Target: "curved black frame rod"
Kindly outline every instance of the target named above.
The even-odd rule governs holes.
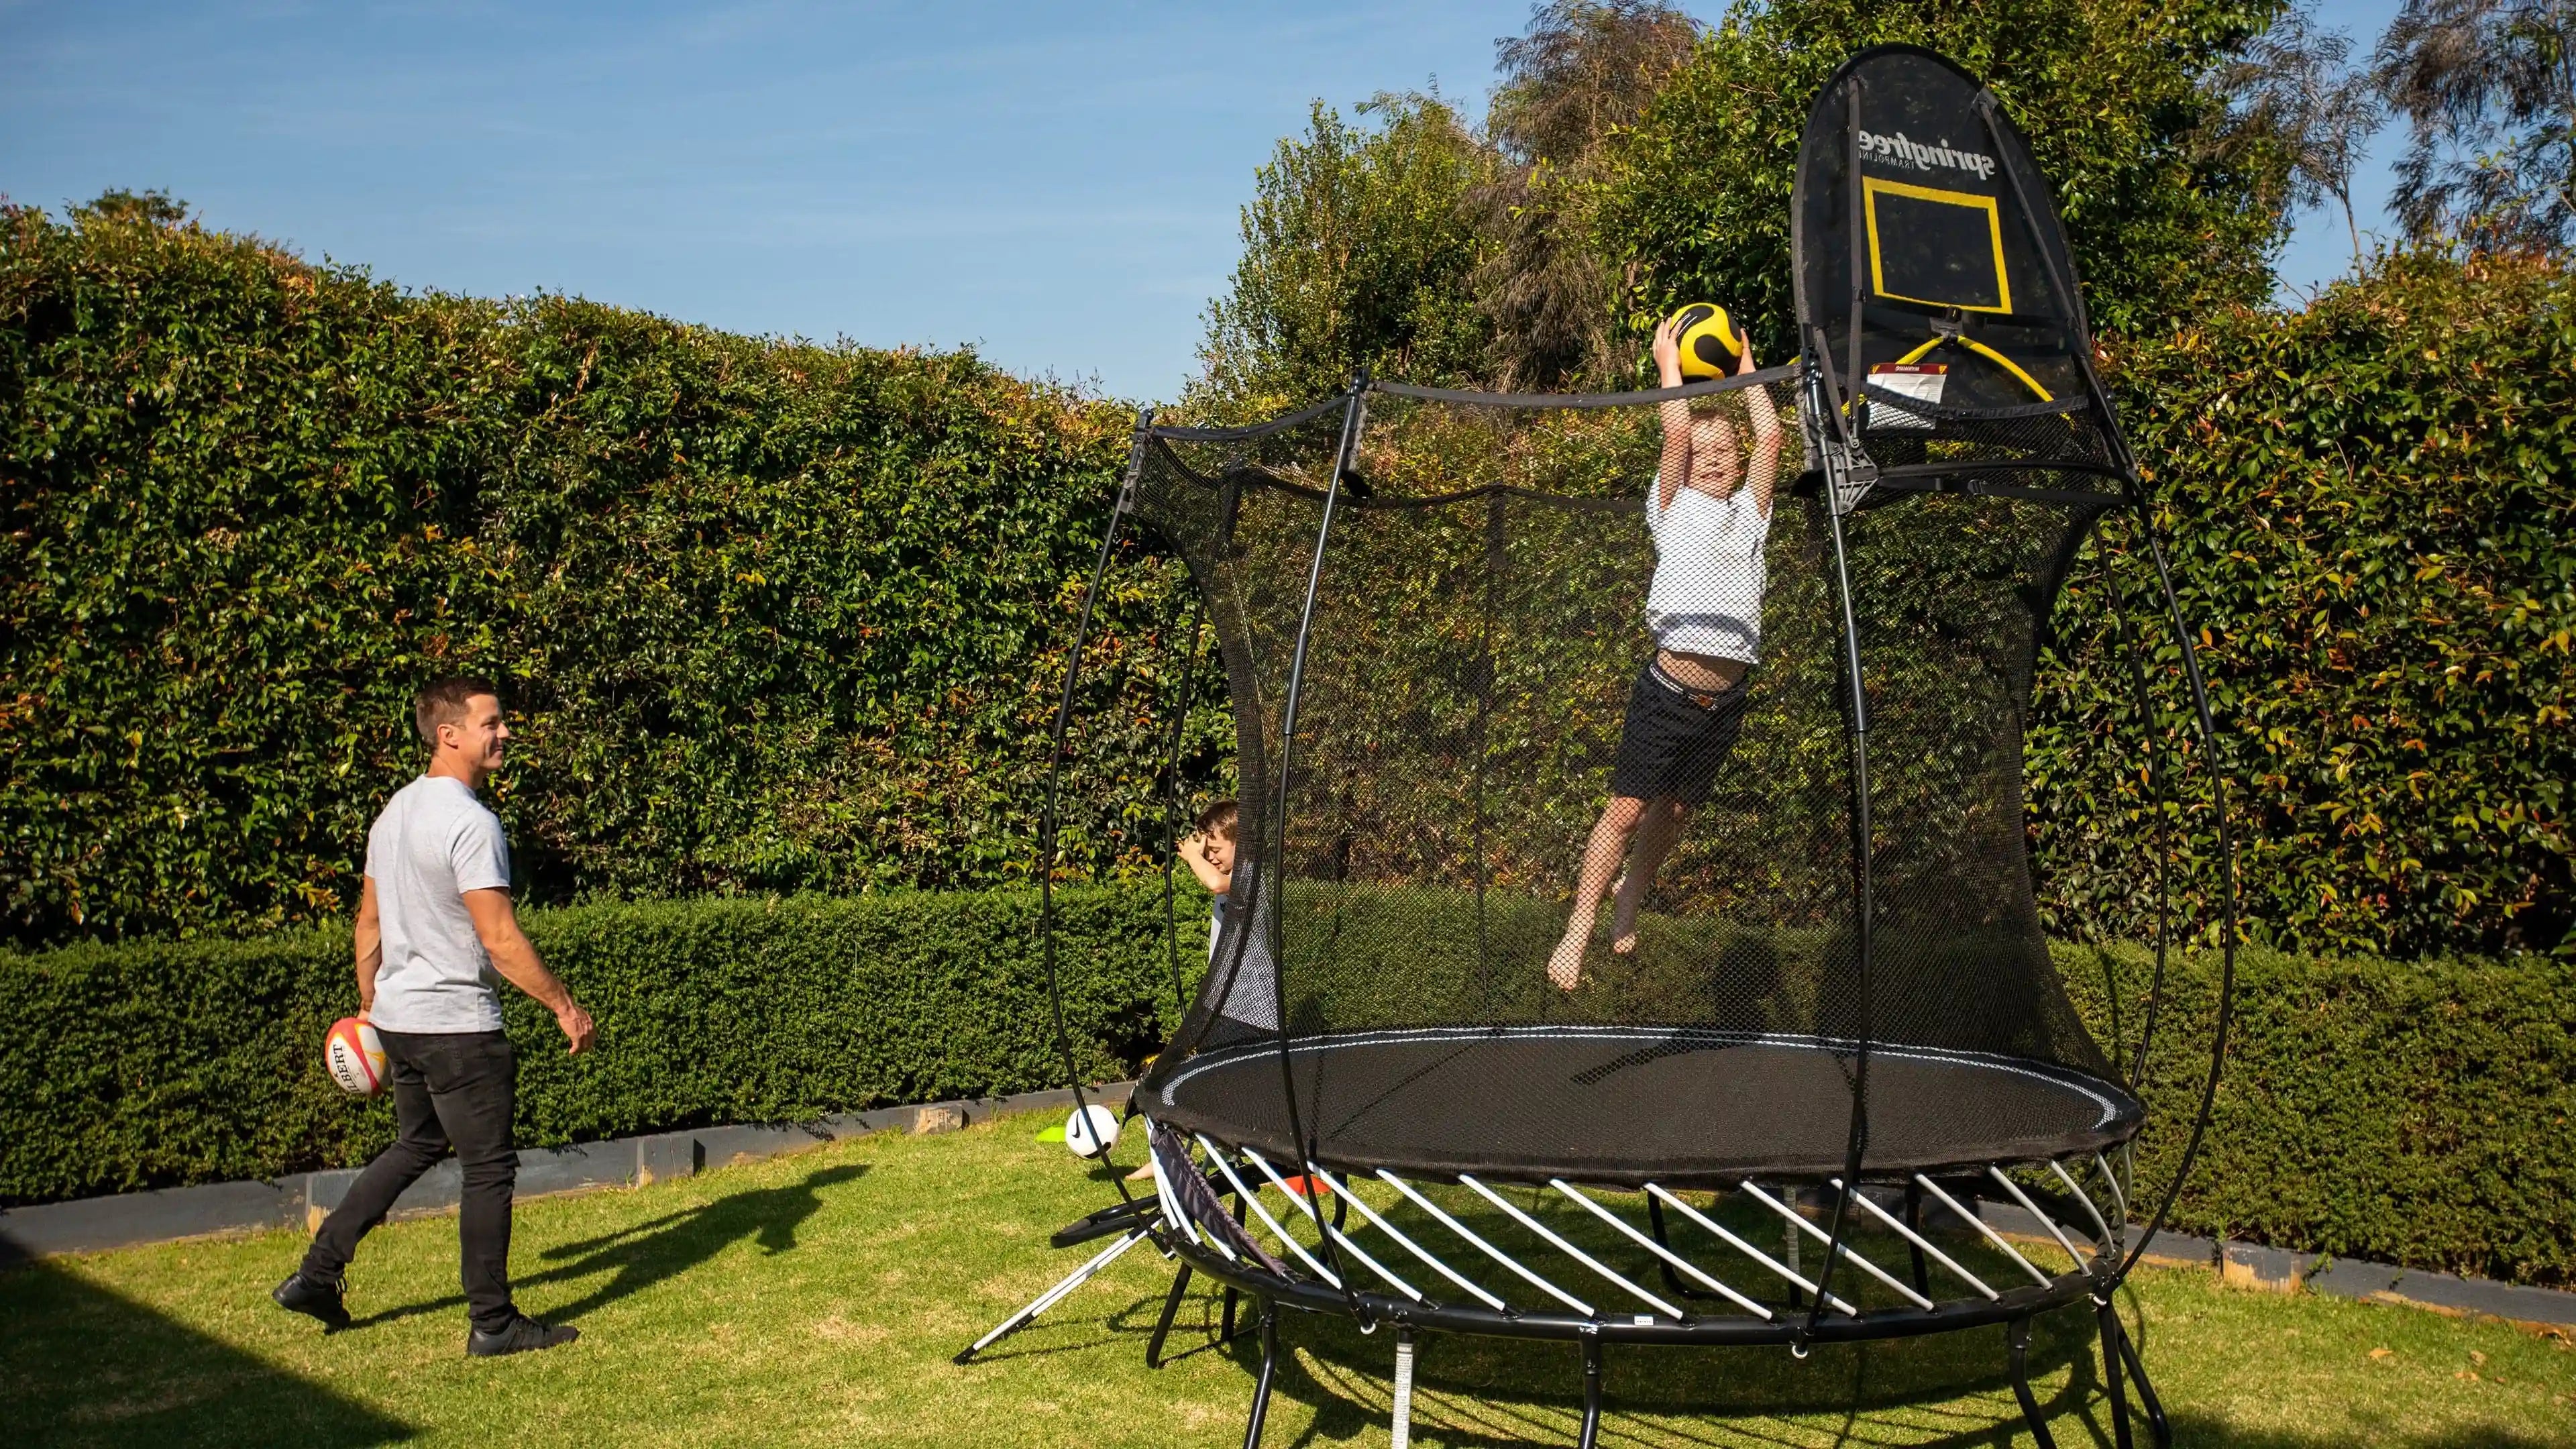
[[[1077,695],[1084,654],[1097,602],[1121,528],[1130,512],[1140,477],[1153,411],[1149,406],[1138,412],[1129,461],[1084,592],[1068,658],[1065,680],[1050,738],[1048,781],[1041,821],[1037,866],[1041,898],[1041,952],[1055,1037],[1077,1113],[1088,1121],[1089,1103],[1065,1018],[1057,956],[1057,929],[1052,887],[1060,816],[1061,786],[1071,714]],[[1121,1173],[1109,1174],[1123,1202],[1133,1200]],[[1107,1146],[1097,1156],[1108,1161]]]

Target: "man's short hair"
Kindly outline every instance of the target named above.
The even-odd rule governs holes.
[[[414,700],[414,718],[417,731],[424,742],[434,749],[438,742],[438,730],[441,725],[459,722],[465,718],[469,701],[476,696],[498,696],[498,689],[489,681],[479,676],[453,675],[438,679],[419,691]]]
[[[1233,799],[1221,799],[1211,804],[1198,814],[1195,824],[1201,833],[1232,840],[1235,836],[1239,814],[1238,802]]]

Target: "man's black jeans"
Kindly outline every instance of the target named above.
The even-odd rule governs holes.
[[[489,1333],[507,1327],[514,1314],[507,1267],[516,1161],[512,1138],[516,1057],[503,1032],[415,1034],[379,1030],[389,1063],[398,1130],[397,1142],[368,1164],[320,1228],[302,1264],[305,1274],[336,1281],[354,1256],[359,1239],[382,1221],[399,1195],[454,1146],[463,1172],[460,1217],[462,1283],[473,1328]]]

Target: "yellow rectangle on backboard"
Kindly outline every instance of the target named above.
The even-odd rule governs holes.
[[[1873,290],[1880,296],[1927,305],[1957,308],[1961,310],[2009,314],[2012,310],[1997,201],[1993,197],[1920,186],[1866,176],[1862,178]],[[1978,214],[1984,223],[1983,233],[1993,261],[1993,302],[1917,296],[1891,289],[1887,280],[1880,238],[1879,198],[1884,195],[1961,208]]]

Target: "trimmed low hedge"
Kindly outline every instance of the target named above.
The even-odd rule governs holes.
[[[606,904],[524,914],[530,937],[599,1021],[597,1053],[569,1057],[548,1013],[520,993],[505,992],[508,1028],[521,1053],[516,1125],[521,1145],[548,1145],[722,1122],[794,1122],[886,1104],[1035,1090],[1064,1084],[1037,949],[1038,897],[1034,891]],[[329,1022],[355,1009],[348,932],[324,928],[244,941],[139,942],[0,957],[0,1204],[11,1205],[358,1164],[392,1141],[390,1103],[349,1100],[321,1072],[319,1046]],[[1177,1027],[1159,889],[1075,887],[1058,892],[1068,1022],[1089,1079],[1127,1076]],[[1181,964],[1191,990],[1204,966],[1205,896],[1183,900]]]
[[[2493,961],[2462,959],[2400,963],[2364,957],[2305,958],[2250,948],[2241,954],[2225,1078],[2205,1145],[2169,1225],[2188,1232],[2525,1283],[2576,1286],[2576,962],[2530,954]],[[2139,1161],[2141,1203],[2153,1204],[2169,1183],[2205,1074],[2219,962],[2212,952],[2172,959],[2148,1084],[2151,1128]],[[2057,961],[2080,1010],[2126,1065],[2138,1034],[2153,956],[2139,947],[2058,946]]]
[[[600,1052],[571,1059],[544,1012],[513,992],[506,1009],[523,1052],[518,1127],[524,1144],[553,1144],[726,1121],[795,1121],[882,1104],[1054,1087],[1064,1075],[1048,1021],[1033,891],[606,904],[527,913],[530,933],[601,1021]],[[2576,1285],[2576,963],[2528,954],[2498,962],[2305,958],[2244,952],[2226,1082],[2204,1154],[2172,1222],[2189,1231],[2531,1283]],[[391,1139],[389,1108],[343,1098],[320,1072],[321,1032],[353,1004],[346,932],[323,929],[245,941],[142,942],[0,957],[0,1203],[15,1204],[359,1163]],[[1062,889],[1068,1017],[1090,1077],[1130,1072],[1178,1024],[1154,886]],[[2148,1091],[2154,1124],[2141,1152],[2142,1199],[2168,1182],[2205,1065],[2216,959],[2175,957]],[[2138,1034],[2152,957],[2136,947],[2058,946],[2057,961],[2078,1009],[2121,1061]],[[1184,885],[1179,963],[1192,990],[1203,964],[1205,897]]]

